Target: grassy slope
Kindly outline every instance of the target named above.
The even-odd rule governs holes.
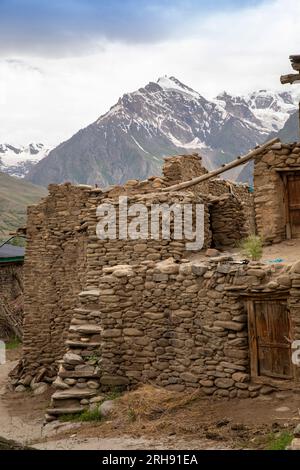
[[[26,210],[27,206],[36,203],[47,194],[47,190],[45,188],[33,185],[21,179],[15,178],[0,172],[0,239],[6,239],[9,233],[17,228],[24,225],[26,222]]]

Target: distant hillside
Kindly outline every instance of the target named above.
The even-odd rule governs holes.
[[[8,238],[9,232],[13,231],[26,223],[26,210],[27,206],[36,203],[47,194],[47,190],[42,187],[36,186],[28,182],[16,178],[0,172],[0,239]]]

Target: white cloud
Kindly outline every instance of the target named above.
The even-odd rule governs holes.
[[[0,62],[0,142],[7,141],[25,143],[34,140],[54,145],[66,139],[82,127],[92,122],[109,109],[123,93],[132,91],[165,74],[173,75],[205,96],[212,97],[224,89],[234,93],[241,93],[260,88],[280,88],[279,76],[290,71],[288,54],[300,52],[297,48],[299,41],[298,20],[300,16],[300,0],[277,0],[234,14],[219,14],[205,20],[198,18],[192,20],[184,38],[154,44],[138,45],[115,43],[99,44],[98,52],[84,57],[55,59],[51,58],[23,58],[19,62],[15,56]]]

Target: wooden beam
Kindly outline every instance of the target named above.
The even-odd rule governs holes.
[[[222,165],[222,167],[188,181],[183,182],[172,186],[166,187],[160,190],[161,192],[165,192],[178,190],[190,187],[207,180],[212,178],[231,169],[241,165],[251,160],[260,154],[269,147],[281,140],[279,138],[275,138],[271,140],[251,151],[247,154],[238,158],[227,164]]]
[[[300,81],[300,73],[296,74],[292,74],[284,75],[280,77],[281,84],[292,84],[297,81]]]
[[[297,71],[300,71],[300,55],[292,55],[288,58],[290,58],[292,68]]]

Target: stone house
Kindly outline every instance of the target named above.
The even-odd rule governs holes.
[[[276,143],[259,159],[255,159],[254,170],[254,184],[256,223],[258,233],[263,239],[265,243],[277,243],[286,239],[299,238],[300,234],[300,143],[288,144]]]
[[[168,157],[161,177],[153,177],[141,182],[135,180],[103,190],[86,186],[50,185],[48,197],[28,210],[27,245],[24,268],[25,306],[23,357],[12,376],[12,383],[32,386],[40,382],[52,383],[57,389],[53,395],[47,419],[68,412],[77,412],[95,402],[103,389],[115,386],[133,386],[147,381],[177,391],[199,388],[204,394],[225,397],[252,397],[277,389],[297,387],[299,370],[292,362],[292,341],[299,339],[298,300],[300,296],[300,266],[267,266],[256,263],[243,264],[229,255],[203,256],[195,261],[187,258],[184,240],[169,239],[127,240],[123,239],[101,240],[96,236],[96,227],[100,217],[96,210],[100,203],[109,203],[118,208],[120,195],[127,196],[129,205],[140,203],[147,205],[170,202],[204,204],[204,248],[216,247],[223,248],[234,247],[241,238],[255,231],[255,216],[259,232],[264,231],[259,212],[271,207],[255,195],[255,215],[252,196],[246,186],[233,184],[217,179],[200,183],[189,190],[168,192],[168,187],[206,172],[198,156]],[[264,163],[269,151],[255,162],[255,187],[261,183],[260,162]],[[278,219],[272,215],[270,225],[278,229]],[[272,154],[282,149],[271,149]]]

